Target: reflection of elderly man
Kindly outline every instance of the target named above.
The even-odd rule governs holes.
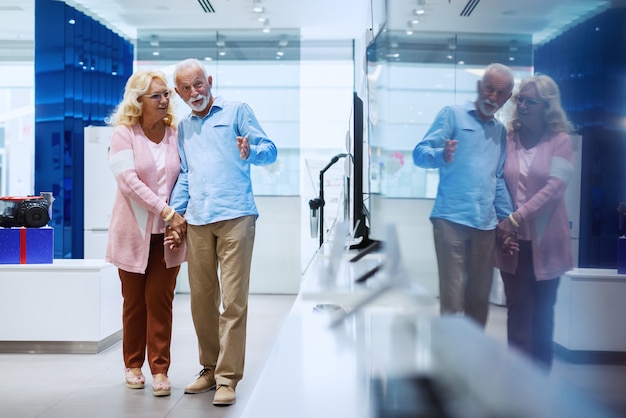
[[[255,233],[255,225],[258,214],[253,195],[250,174],[250,164],[265,165],[275,162],[277,155],[276,146],[267,137],[249,106],[243,103],[229,102],[211,94],[212,80],[199,61],[191,59],[178,64],[174,72],[175,90],[193,111],[178,124],[178,136],[181,170],[178,180],[172,192],[170,204],[180,213],[184,213],[187,224],[188,268],[191,297],[191,310],[199,346],[199,358],[202,368],[197,379],[185,388],[185,393],[202,393],[217,387],[213,405],[229,405],[235,402],[235,388],[243,376],[246,336],[247,311],[250,269]],[[220,315],[220,304],[224,308]]]
[[[513,74],[509,68],[500,64],[489,65],[478,85],[478,97],[475,102],[462,105],[447,106],[441,110],[423,139],[414,149],[413,156],[416,165],[426,168],[438,168],[440,178],[437,195],[430,218],[432,222],[439,274],[440,305],[441,313],[464,313],[482,326],[486,325],[490,291],[493,279],[494,254],[498,219],[503,219],[513,212],[513,205],[502,176],[506,152],[506,128],[493,116],[511,96],[514,83]]]

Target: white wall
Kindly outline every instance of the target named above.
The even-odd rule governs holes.
[[[434,295],[438,295],[438,272],[433,238],[432,227],[429,217],[434,203],[433,199],[387,199],[374,194],[371,198],[372,225],[371,230],[373,238],[382,240],[386,239],[383,235],[386,224],[390,223],[395,224],[398,235],[400,250],[403,262],[409,273],[412,280],[430,290]]]
[[[300,196],[258,196],[255,198],[259,214],[256,227],[256,236],[251,269],[250,293],[291,294],[297,294],[300,288],[300,239]]]

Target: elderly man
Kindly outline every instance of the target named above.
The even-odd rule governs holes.
[[[414,164],[426,168],[438,168],[440,177],[438,191],[430,218],[432,222],[439,274],[440,308],[442,314],[465,314],[484,327],[488,316],[489,293],[492,285],[497,223],[514,211],[513,205],[502,176],[506,152],[506,128],[493,116],[511,97],[515,79],[510,69],[502,64],[491,64],[486,69],[482,79],[477,82],[478,97],[476,101],[461,105],[446,106],[439,113],[423,139],[418,143],[413,152]]]
[[[243,376],[246,336],[249,281],[256,222],[258,215],[251,184],[250,164],[264,165],[273,163],[277,157],[276,147],[264,132],[248,104],[227,101],[211,94],[212,78],[198,60],[190,59],[178,63],[173,74],[176,92],[191,109],[191,113],[178,124],[178,145],[181,162],[181,172],[171,195],[170,205],[184,216],[188,225],[186,239],[192,316],[198,340],[201,370],[196,380],[184,388],[186,393],[201,393],[216,388],[213,405],[229,405],[235,402],[235,388]]]

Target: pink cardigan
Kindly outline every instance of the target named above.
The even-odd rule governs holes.
[[[571,138],[564,132],[546,135],[537,146],[537,151],[529,169],[527,196],[533,196],[521,206],[517,199],[519,172],[519,160],[518,153],[521,148],[517,132],[510,132],[507,138],[507,154],[504,167],[504,177],[509,191],[518,211],[523,217],[523,222],[528,224],[531,236],[534,270],[537,280],[555,279],[573,267],[569,221],[564,198],[567,184],[573,173],[573,154]],[[517,268],[517,253],[510,256],[497,249],[496,254],[496,266],[502,271],[514,274]]]
[[[168,204],[158,196],[158,182],[156,165],[147,141],[139,124],[131,127],[121,125],[114,128],[108,159],[109,165],[116,179],[118,186],[112,210],[105,260],[123,270],[135,273],[144,273],[147,266],[150,246],[151,231],[154,220]],[[166,131],[166,167],[165,171],[167,190],[171,192],[180,170],[180,160],[177,147],[177,131],[169,126]],[[180,265],[186,258],[186,247],[175,252],[165,248],[165,260],[168,268]]]

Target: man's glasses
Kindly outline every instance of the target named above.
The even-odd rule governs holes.
[[[544,102],[540,100],[529,98],[528,98],[521,96],[517,96],[516,99],[517,104],[520,105],[526,103],[527,106],[534,106]]]
[[[169,99],[170,97],[170,91],[164,91],[166,92],[158,93],[154,93],[149,95],[145,95],[141,97],[146,97],[154,101],[160,101],[162,96],[165,99]]]

